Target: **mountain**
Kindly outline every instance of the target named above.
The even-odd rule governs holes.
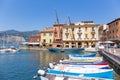
[[[3,39],[4,38],[8,38],[9,36],[9,40],[12,40],[14,39],[14,41],[17,40],[21,40],[17,38],[19,38],[23,39],[22,38],[24,39],[22,40],[29,41],[30,36],[32,36],[37,35],[38,31],[39,30],[27,31],[23,31],[25,32],[14,30],[7,30],[5,31],[0,31],[0,43]],[[14,37],[15,38],[13,38],[13,37]],[[8,40],[7,39],[7,41],[8,41]],[[10,42],[11,42],[12,41],[10,41]]]

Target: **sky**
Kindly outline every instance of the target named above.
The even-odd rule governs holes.
[[[68,23],[68,16],[70,16],[71,22],[89,21],[94,21],[94,23],[99,24],[106,24],[117,18],[120,18],[120,0],[0,0],[0,31],[6,30],[10,30],[12,29],[20,31],[26,31],[37,30],[41,30],[45,28],[46,27],[52,27],[56,20],[55,9],[57,12],[58,18],[60,23]]]

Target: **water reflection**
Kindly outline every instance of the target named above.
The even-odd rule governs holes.
[[[21,50],[21,51],[15,54],[6,53],[2,54],[4,53],[1,54],[0,52],[0,73],[1,71],[0,76],[0,80],[34,80],[33,77],[36,74],[38,69],[45,66],[49,66],[47,65],[51,62],[56,62],[58,63],[61,58],[68,58],[68,53],[52,53],[48,51],[35,51],[31,50],[29,51],[25,50]],[[115,74],[115,80],[120,80],[120,76],[119,78],[118,75]],[[99,56],[98,54],[97,56]]]
[[[47,66],[50,62],[55,62],[59,63],[59,60],[62,58],[67,58],[66,54],[64,53],[52,53],[48,51],[36,51],[38,52],[34,51],[30,51],[30,53],[33,55],[30,55],[30,58],[34,58],[32,59],[37,58],[38,58],[40,63],[39,67]],[[38,53],[38,54],[35,53],[39,52]],[[33,53],[35,54],[32,54]]]

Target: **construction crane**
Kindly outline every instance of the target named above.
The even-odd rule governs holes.
[[[74,27],[73,29],[72,24],[69,16],[68,15],[69,24],[71,28],[71,34],[72,32],[71,39],[73,43],[74,43],[75,39],[74,32]],[[75,46],[76,48],[76,43]],[[74,40],[72,40],[72,39],[73,39]]]
[[[56,9],[55,12],[57,24],[59,24],[59,20]]]

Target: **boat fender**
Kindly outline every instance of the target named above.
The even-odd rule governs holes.
[[[34,79],[37,79],[38,77],[38,75],[33,76]]]
[[[64,58],[62,58],[58,61],[61,63],[63,62]]]
[[[38,76],[44,76],[46,74],[45,71],[40,69],[39,71],[38,69]]]
[[[62,63],[63,61],[64,60],[59,60],[59,63]]]
[[[47,67],[43,67],[43,69],[46,73],[48,70],[48,68]]]
[[[53,65],[57,65],[56,62],[52,62]]]
[[[53,63],[49,63],[48,68],[53,69],[54,69],[54,67]]]

